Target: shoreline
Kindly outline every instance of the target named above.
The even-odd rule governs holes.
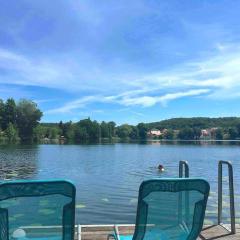
[[[12,143],[5,141],[0,141],[0,146],[14,146],[35,145],[100,145],[113,144],[111,145],[118,144],[152,144],[150,143],[158,144],[156,143],[163,144],[170,144],[174,145],[183,144],[197,144],[195,145],[208,144],[216,145],[223,144],[228,144],[232,145],[240,143],[240,139],[236,140],[171,140],[155,139],[137,140],[133,140],[115,139],[111,141],[106,139],[98,141],[77,142],[71,142],[73,141],[65,142],[61,142],[57,139],[49,139],[46,141],[42,140],[44,141],[29,143],[24,143],[18,142]]]

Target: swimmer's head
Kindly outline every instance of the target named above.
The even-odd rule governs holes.
[[[158,165],[158,170],[162,172],[165,170],[163,166],[164,165],[159,164],[161,165]]]

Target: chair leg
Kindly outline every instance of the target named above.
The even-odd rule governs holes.
[[[114,234],[109,234],[107,238],[107,240],[113,239],[116,240],[116,238]]]
[[[120,240],[119,232],[118,227],[117,225],[114,225],[114,232],[117,239],[118,240]]]

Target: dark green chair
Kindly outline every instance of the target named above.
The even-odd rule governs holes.
[[[138,205],[137,210],[136,223],[134,235],[119,235],[116,225],[114,234],[109,235],[108,239],[113,238],[117,240],[195,240],[201,231],[204,219],[206,206],[210,188],[209,183],[202,179],[192,179],[157,179],[145,181],[141,184],[139,191]]]
[[[5,182],[0,184],[0,239],[3,240],[74,240],[75,211],[75,198],[76,190],[74,185],[68,181],[60,180],[54,181],[17,181]]]

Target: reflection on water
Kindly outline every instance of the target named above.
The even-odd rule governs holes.
[[[19,179],[34,179],[37,173],[37,157],[38,153],[37,146],[18,146],[16,149],[16,146],[0,146],[0,179],[4,180]]]
[[[211,223],[216,222],[217,210],[217,164],[218,160],[231,160],[234,166],[235,182],[235,194],[237,222],[240,218],[240,160],[239,162],[240,151],[239,144],[235,143],[235,145],[222,143],[216,145],[207,143],[203,144],[190,144],[189,142],[178,144],[174,144],[154,142],[153,144],[127,144],[85,145],[46,145],[30,146],[0,147],[0,175],[1,179],[53,179],[51,178],[69,179],[73,181],[77,188],[77,199],[76,212],[77,222],[82,224],[113,223],[133,223],[135,219],[138,191],[139,186],[142,181],[150,178],[173,177],[177,177],[178,173],[178,162],[181,160],[188,160],[190,167],[190,176],[207,178],[211,185],[211,193],[209,198],[206,216],[206,223]],[[229,221],[229,204],[227,184],[227,178],[224,178],[223,199],[223,213],[224,221]],[[157,168],[160,163],[165,167],[165,171],[160,173]],[[228,174],[225,168],[223,175]]]

